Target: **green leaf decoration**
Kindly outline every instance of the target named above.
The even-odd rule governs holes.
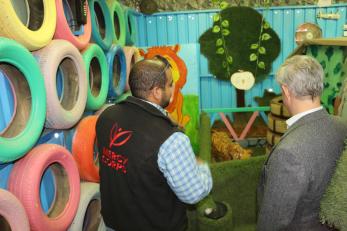
[[[263,29],[264,28],[265,29],[269,29],[270,28],[270,24],[268,22],[264,21]]]
[[[224,54],[225,51],[224,48],[220,47],[222,48],[218,48],[216,52],[218,54],[222,54],[220,55]]]
[[[216,44],[217,48],[218,46],[222,46],[223,44],[223,40],[220,38],[216,40]]]
[[[251,60],[252,62],[257,60],[258,56],[254,53],[252,53],[249,58],[250,62]]]
[[[260,13],[253,8],[241,6],[234,7],[229,5],[227,8],[218,12],[220,18],[207,30],[199,37],[200,48],[201,54],[207,58],[208,62],[208,69],[212,75],[221,80],[230,81],[230,74],[242,70],[246,70],[250,72],[254,75],[257,84],[269,75],[273,62],[278,56],[280,52],[280,45],[281,43],[277,34],[266,21]],[[219,0],[214,6],[219,7],[221,2],[226,1],[230,3],[232,0]],[[225,28],[222,24],[225,19],[230,24]],[[264,64],[264,70],[257,65],[262,61]],[[259,47],[265,47],[265,54],[260,53],[264,51]],[[223,67],[223,62],[226,62],[226,68]],[[223,31],[228,36],[223,35]],[[268,39],[267,41],[261,39]]]
[[[265,63],[261,61],[261,62],[258,63],[258,67],[262,69],[265,69]]]
[[[219,33],[220,31],[220,27],[217,25],[214,26],[212,31],[214,32],[212,33]]]
[[[260,47],[258,50],[259,53],[262,54],[266,54],[266,49],[264,47]]]
[[[234,63],[233,62],[233,60],[232,56],[228,56],[227,58],[227,62],[230,64]]]
[[[256,43],[252,44],[251,45],[251,49],[256,49],[260,46]]]
[[[223,10],[227,8],[229,4],[225,1],[224,1],[220,3],[220,7],[222,11]]]
[[[227,64],[224,60],[222,64],[225,69],[227,66]]]
[[[230,34],[230,31],[227,29],[223,29],[222,32],[223,35],[226,36]]]
[[[264,41],[268,40],[272,37],[267,33],[263,33],[265,34],[262,34],[262,38],[260,38]]]
[[[221,15],[217,14],[213,16],[213,20],[214,22],[218,22],[220,20],[220,16]]]
[[[218,3],[220,1],[218,0],[211,0],[213,4],[214,3]]]
[[[223,20],[222,23],[222,27],[226,28],[229,27],[229,21],[227,20]]]

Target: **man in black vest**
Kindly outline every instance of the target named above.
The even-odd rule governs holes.
[[[212,185],[211,173],[207,165],[196,160],[188,137],[182,133],[172,121],[168,118],[164,109],[170,102],[173,89],[173,80],[170,65],[164,57],[159,56],[153,59],[145,59],[135,64],[130,73],[129,84],[133,96],[128,97],[125,101],[107,108],[100,116],[96,125],[96,132],[98,147],[100,155],[100,176],[101,212],[107,227],[117,231],[184,231],[187,227],[187,220],[185,203],[192,204],[196,203],[210,193]]]

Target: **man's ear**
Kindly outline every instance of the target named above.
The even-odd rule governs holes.
[[[159,102],[160,102],[160,101],[162,97],[162,89],[159,87],[154,87],[152,90],[152,92],[153,98]]]
[[[281,85],[282,92],[287,98],[290,97],[290,92],[287,85]]]
[[[283,96],[281,97],[285,97],[288,103],[292,101],[293,97],[293,96],[287,85],[281,85],[282,92]]]

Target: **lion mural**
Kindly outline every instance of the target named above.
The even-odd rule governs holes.
[[[172,46],[158,46],[152,47],[147,49],[147,53],[141,49],[139,51],[141,56],[145,58],[152,58],[157,55],[159,55],[167,59],[172,67],[172,72],[173,80],[175,85],[173,95],[170,103],[166,109],[168,111],[169,115],[173,120],[177,122],[179,126],[184,127],[189,122],[190,118],[189,116],[183,114],[182,110],[183,106],[183,96],[181,90],[186,83],[187,73],[187,68],[184,62],[177,54],[180,49],[180,45],[176,44],[178,45]]]

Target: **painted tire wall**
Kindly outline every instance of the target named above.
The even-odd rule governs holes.
[[[126,82],[125,91],[126,91],[130,90],[129,83],[129,79],[130,71],[133,65],[140,59],[140,55],[138,49],[135,47],[124,47],[123,49],[126,59]]]
[[[10,127],[10,126],[14,120],[17,113],[17,93],[20,89],[19,86],[20,85],[15,83],[14,80],[12,76],[17,76],[14,72],[13,74],[13,69],[4,65],[0,67],[1,73],[4,79],[5,77],[7,81],[5,84],[6,84],[7,82],[10,93],[13,98],[12,100],[13,108],[13,113],[10,118],[8,124],[1,130],[0,135],[0,136],[6,132]],[[20,73],[16,73],[18,74],[19,77],[20,75]]]
[[[97,115],[98,116],[109,107],[114,105],[115,104],[107,103],[103,105],[99,110],[94,113],[94,115]]]
[[[81,195],[80,199],[77,213],[71,225],[68,230],[69,231],[93,230],[100,230],[99,228],[103,225],[102,218],[100,214],[100,210],[101,206],[100,204],[100,200],[99,184],[95,183],[87,182],[81,182]]]
[[[46,93],[44,85],[43,78],[37,63],[33,57],[24,47],[17,43],[6,38],[0,38],[0,63],[7,63],[17,68],[22,74],[27,82],[28,89],[25,90],[26,94],[21,96],[19,93],[19,88],[17,92],[16,90],[17,106],[16,112],[12,121],[5,132],[0,137],[0,163],[9,162],[17,159],[23,156],[27,151],[33,147],[40,135],[44,124],[46,109]],[[18,88],[23,80],[17,78],[18,76],[11,75],[20,73],[12,69],[8,72],[8,76],[18,83]],[[26,102],[29,99],[23,99],[24,97],[28,97],[28,94],[31,98],[30,102]],[[30,104],[30,113],[26,112],[29,107],[26,103]],[[23,118],[22,113],[27,113],[27,118]]]
[[[136,19],[134,13],[134,11],[127,7],[124,7],[124,14],[126,29],[126,45],[129,46],[136,44],[137,32],[137,26]]]
[[[81,179],[92,182],[100,182],[99,173],[99,168],[97,165],[98,159],[94,160],[94,145],[96,138],[96,133],[95,129],[96,123],[98,116],[87,116],[81,120],[77,127],[73,138],[72,145],[72,153],[77,163]]]
[[[86,72],[83,59],[77,48],[70,43],[64,40],[53,40],[49,45],[42,49],[33,53],[37,59],[44,77],[44,79],[47,95],[47,114],[45,127],[49,128],[62,129],[66,129],[71,127],[79,121],[84,111],[87,98],[87,85]],[[57,74],[58,70],[61,70],[64,80],[62,96],[60,98],[57,93]]]
[[[87,15],[87,23],[84,27],[84,33],[78,36],[74,35],[68,25],[62,4],[63,0],[43,0],[36,4],[42,4],[42,12],[32,10],[39,9],[39,5],[33,6],[30,1],[16,1],[11,5],[12,1],[0,0],[0,7],[5,10],[0,17],[0,36],[4,36],[10,39],[0,38],[0,91],[0,98],[9,91],[13,96],[10,103],[13,108],[11,113],[12,117],[5,121],[5,129],[0,126],[0,176],[7,166],[11,166],[11,170],[6,172],[5,176],[8,187],[20,200],[28,213],[27,218],[28,229],[22,227],[18,230],[67,230],[75,214],[72,210],[77,210],[76,199],[77,191],[76,187],[72,186],[70,173],[71,163],[64,163],[69,153],[61,150],[66,143],[65,131],[53,129],[69,129],[79,121],[83,113],[90,114],[102,107],[107,98],[110,83],[114,80],[113,72],[115,60],[119,58],[120,78],[119,84],[110,88],[110,97],[113,101],[124,92],[126,80],[126,59],[121,45],[125,45],[126,27],[122,6],[116,1],[107,6],[103,0],[90,0],[101,8],[105,22],[105,38],[98,42],[94,33],[93,41],[101,45],[89,44],[92,34],[92,10]],[[37,162],[48,165],[58,165],[66,170],[53,170],[59,173],[66,172],[71,195],[67,199],[66,206],[58,212],[50,211],[47,216],[41,207],[45,208],[45,201],[39,208],[32,206],[37,202],[40,206],[44,195],[40,195],[40,190],[37,186],[40,180],[44,181],[42,175],[46,168],[38,166]],[[62,76],[68,75],[66,80],[71,78],[76,81],[75,87],[78,94],[69,94],[69,98],[75,103],[66,103],[72,107],[64,106],[65,85],[60,96],[58,87],[58,72],[63,72]],[[99,63],[101,80],[100,91],[98,95],[94,95],[90,88],[91,101],[87,107],[89,79],[87,75],[93,68],[93,60]],[[114,14],[117,14],[120,28],[120,33],[118,37],[114,28]],[[92,48],[89,65],[85,65],[85,57],[80,54],[88,54],[88,49],[95,46],[99,48]],[[66,59],[70,59],[72,71],[62,71]],[[60,157],[46,157],[52,155],[46,153],[58,149]],[[8,101],[4,105],[0,99],[0,110],[8,110]],[[18,119],[18,117],[25,108],[27,112],[27,117]],[[98,230],[106,230],[102,219]],[[3,67],[3,63],[13,66],[15,70]],[[25,91],[18,82],[25,82],[27,86]],[[7,82],[4,87],[1,82],[2,75]],[[4,121],[0,111],[0,123]],[[43,129],[46,119],[46,126],[47,130]],[[99,34],[99,28],[94,27]],[[24,51],[19,53],[19,47]],[[23,91],[26,95],[17,93]],[[23,107],[22,102],[28,102]],[[56,209],[54,203],[51,209]],[[101,10],[94,11],[95,15]],[[35,52],[31,54],[27,49]],[[51,218],[52,214],[58,216]],[[4,15],[12,15],[5,18]],[[3,184],[0,188],[7,186]],[[77,166],[73,158],[73,163]]]
[[[107,96],[109,84],[108,67],[106,57],[103,51],[98,45],[94,44],[90,44],[82,53],[87,75],[88,83],[87,97],[87,101],[86,108],[90,110],[97,110],[105,103]]]
[[[104,50],[108,50],[110,47],[112,43],[113,37],[113,26],[109,9],[105,1],[106,0],[88,0],[90,12],[91,12],[92,34],[92,40],[97,44]],[[100,30],[99,25],[103,26],[102,30]],[[103,20],[100,20],[102,16]]]
[[[28,215],[30,224],[31,230],[39,230],[62,231],[66,230],[70,225],[77,211],[80,194],[80,183],[78,171],[76,164],[71,154],[64,148],[58,145],[50,144],[45,144],[37,146],[33,149],[23,158],[15,163],[10,175],[9,184],[9,189],[22,203]],[[56,187],[56,191],[54,203],[51,208],[48,215],[43,212],[39,194],[40,183],[44,172],[49,166],[55,174]],[[52,164],[55,164],[54,170]]]
[[[24,208],[20,201],[10,192],[5,190],[0,189],[0,216],[4,217],[6,221],[9,225],[12,231],[30,231],[30,227],[28,218]]]
[[[110,49],[106,55],[109,69],[109,82],[108,97],[111,98],[115,98],[123,94],[125,90],[127,77],[127,64],[125,55],[123,49],[119,46],[113,45]]]
[[[37,3],[29,3],[29,7],[31,12],[36,12],[30,14],[29,27],[28,27],[21,20],[17,15],[15,9],[12,4],[10,0],[0,0],[0,9],[3,9],[0,15],[0,36],[6,37],[15,40],[23,45],[30,50],[36,50],[43,47],[49,43],[52,38],[55,31],[56,25],[56,8],[55,1],[49,0],[42,0],[43,7],[43,11],[41,13],[40,10],[41,6],[37,5]]]
[[[119,3],[118,1],[110,0],[106,0],[107,4],[110,10],[113,32],[113,43],[121,46],[125,46],[126,42],[126,35],[127,31],[126,24],[123,7]],[[118,18],[118,25],[117,22],[113,19]]]
[[[56,0],[57,15],[57,19],[56,28],[54,36],[55,39],[62,39],[66,40],[70,42],[80,50],[84,49],[88,44],[90,40],[91,36],[92,27],[90,10],[89,9],[88,4],[86,1],[87,7],[87,22],[84,26],[84,31],[82,35],[75,36],[71,31],[71,30],[68,24],[66,16],[64,12],[63,4],[63,0]]]

